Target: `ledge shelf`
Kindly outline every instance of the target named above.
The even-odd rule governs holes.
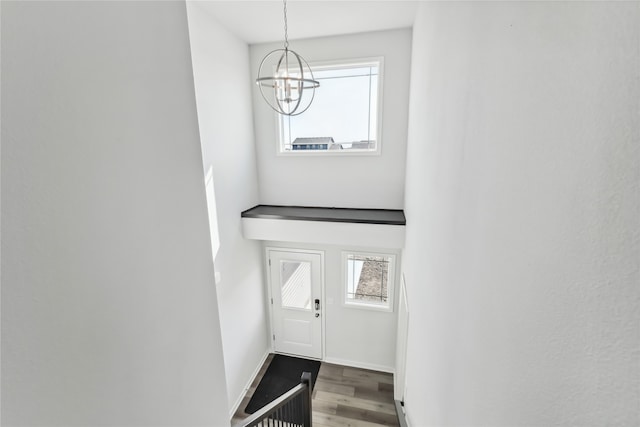
[[[404,248],[406,218],[402,210],[337,208],[258,205],[241,213],[244,238],[260,240],[327,244],[387,248]]]

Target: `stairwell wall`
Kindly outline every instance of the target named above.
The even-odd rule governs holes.
[[[206,205],[185,4],[180,2],[1,2],[2,82],[2,425],[80,426],[99,425],[141,425],[220,426],[229,425],[220,325],[206,213]]]
[[[217,218],[217,223],[210,224],[220,243],[214,262],[219,281],[216,286],[218,298],[230,413],[234,412],[245,393],[245,388],[270,347],[268,336],[268,317],[263,282],[263,258],[260,242],[244,239],[242,235],[240,212],[258,204],[258,187],[251,101],[251,91],[254,85],[250,82],[248,45],[229,32],[197,2],[188,2],[187,5],[203,163],[203,179],[208,170],[212,170],[215,202],[210,208],[217,210],[210,218]]]
[[[640,310],[640,167],[640,25],[640,2],[426,2],[421,4],[414,28],[406,189],[407,240],[403,258],[410,312],[405,405],[412,426],[531,425],[560,426],[640,425]]]

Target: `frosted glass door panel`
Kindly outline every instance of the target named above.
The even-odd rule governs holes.
[[[283,260],[280,265],[281,271],[281,299],[283,308],[289,308],[311,310],[311,263],[304,261],[293,261]]]

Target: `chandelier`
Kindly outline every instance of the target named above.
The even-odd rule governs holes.
[[[284,8],[284,48],[271,51],[261,61],[256,82],[260,89],[262,97],[273,110],[282,115],[295,116],[303,113],[309,108],[315,95],[315,89],[319,87],[319,82],[314,79],[313,74],[308,64],[303,57],[289,48],[287,21],[287,9],[286,0],[283,0]],[[267,73],[270,68],[273,74]]]

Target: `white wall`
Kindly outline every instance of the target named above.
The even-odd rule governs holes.
[[[250,92],[253,87],[250,82],[248,46],[227,31],[196,2],[189,2],[187,6],[194,71],[204,170],[213,169],[220,242],[220,248],[215,261],[215,268],[222,277],[217,287],[230,409],[234,410],[236,405],[245,393],[245,387],[270,346],[268,338],[268,319],[264,294],[261,246],[259,242],[243,239],[241,231],[240,212],[258,204],[258,191]]]
[[[404,171],[405,167],[411,39],[411,29],[397,30],[291,41],[289,46],[311,62],[384,56],[383,118],[382,127],[382,151],[380,156],[277,156],[277,125],[275,114],[264,101],[254,84],[253,98],[259,178],[260,200],[263,204],[364,208],[402,209],[404,201]],[[251,45],[252,77],[257,76],[257,68],[264,55],[273,49],[282,48],[282,43]]]
[[[179,2],[2,2],[2,425],[126,425],[228,425],[227,400],[213,267],[208,235],[205,197],[185,5]]]
[[[388,249],[367,248],[351,246],[340,246],[305,243],[281,242],[268,241],[263,244],[269,248],[291,248],[324,251],[325,297],[323,313],[325,342],[324,347],[324,360],[328,362],[390,372],[395,370],[395,350],[397,323],[397,298],[399,286],[400,256],[399,251]],[[348,307],[343,305],[342,251],[377,252],[396,255],[397,266],[395,270],[394,311],[388,312]]]
[[[409,330],[406,407],[412,425],[571,426],[640,425],[640,310],[640,193],[639,189],[640,3],[597,2],[461,3],[422,3],[414,29],[406,198],[407,240],[403,261],[412,309]]]

